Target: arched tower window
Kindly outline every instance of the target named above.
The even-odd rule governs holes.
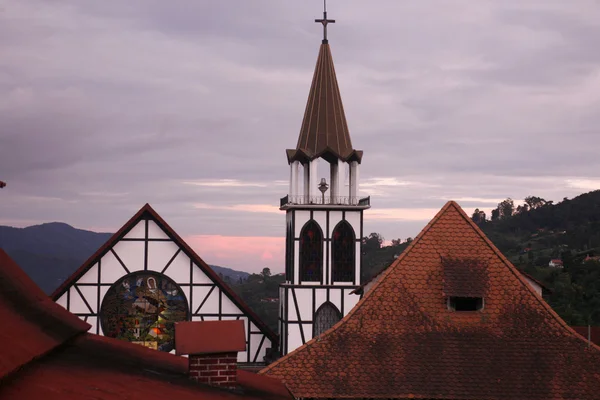
[[[313,220],[306,223],[301,232],[299,249],[300,263],[299,267],[300,279],[302,281],[320,282],[322,276],[323,254],[323,236],[320,226]]]
[[[354,231],[350,224],[346,221],[341,221],[335,228],[332,235],[332,273],[334,282],[353,282],[355,278],[355,254],[356,239]]]
[[[341,320],[342,316],[340,312],[335,305],[334,306],[331,302],[327,302],[320,306],[315,315],[315,319],[313,325],[313,337],[320,335],[329,329]]]

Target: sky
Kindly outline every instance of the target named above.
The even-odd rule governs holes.
[[[0,192],[0,224],[20,227],[56,221],[95,231],[115,232],[147,202],[208,262],[254,273],[266,266],[277,272],[283,272],[285,217],[278,200],[287,194],[289,174],[285,150],[296,145],[323,29],[313,21],[323,14],[320,0],[128,0],[0,0],[0,179],[8,183]],[[519,202],[529,194],[556,201],[600,188],[600,55],[596,43],[600,33],[600,0],[371,0],[329,0],[327,14],[337,22],[329,27],[329,39],[354,148],[365,151],[360,172],[360,195],[370,195],[372,208],[365,212],[365,232],[378,232],[388,239],[414,237],[449,199],[455,200],[469,213],[478,208],[488,211],[509,196]]]

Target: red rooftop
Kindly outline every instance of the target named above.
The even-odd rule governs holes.
[[[99,400],[144,399],[210,400],[231,399],[292,399],[291,394],[279,380],[257,375],[244,370],[236,371],[236,385],[234,390],[209,386],[189,379],[187,360],[183,357],[157,351],[135,344],[88,333],[89,325],[54,302],[44,294],[4,251],[0,249],[0,319],[4,327],[11,327],[0,331],[0,340],[3,344],[0,348],[0,400],[41,399],[48,400],[95,399]]]

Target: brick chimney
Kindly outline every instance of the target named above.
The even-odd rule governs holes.
[[[197,382],[222,387],[235,388],[237,384],[237,352],[246,350],[246,343],[244,325],[244,321],[233,320],[235,321],[202,321],[182,322],[175,324],[175,333],[176,355],[188,355],[189,365],[189,377]]]

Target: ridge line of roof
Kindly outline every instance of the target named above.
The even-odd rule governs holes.
[[[319,49],[317,61],[314,68],[313,77],[307,98],[307,103],[305,109],[305,115],[304,115],[299,134],[299,138],[297,148],[301,150],[308,147],[308,141],[309,139],[307,135],[304,143],[302,143],[302,132],[305,125],[306,124],[310,125],[312,121],[313,113],[312,111],[316,100],[312,99],[312,95],[314,90],[318,83],[316,78],[319,76],[319,72],[321,65],[320,61],[323,48],[323,43]]]
[[[36,364],[44,361],[48,357],[60,351],[65,347],[72,344],[76,340],[85,335],[93,335],[86,331],[75,332],[75,333],[60,343],[44,352],[37,355],[33,357],[26,362],[16,367],[0,377],[0,384],[4,381],[12,378],[16,376],[28,368],[29,368]]]
[[[67,288],[73,284],[77,278],[82,276],[86,272],[93,266],[93,260],[103,255],[118,241],[119,237],[123,236],[129,232],[134,227],[134,223],[140,219],[144,212],[151,208],[149,204],[147,203],[137,212],[116,232],[98,249],[82,263],[80,267],[76,270],[56,289],[49,295],[55,302],[61,295],[65,293]]]
[[[323,92],[323,86],[325,86],[326,71],[325,67],[326,63],[327,53],[325,46],[328,46],[328,44],[322,44],[320,50],[319,58],[317,62],[320,69],[318,89],[318,95],[313,100],[313,109],[316,104],[316,128],[318,129],[321,118],[321,107]],[[325,98],[323,103],[325,108],[327,108],[327,91],[325,90],[324,96]],[[315,135],[314,143],[316,149],[319,142],[318,135]],[[326,122],[327,110],[325,110],[325,125],[327,128]],[[307,143],[310,136],[307,134]],[[329,143],[326,141],[327,145]]]

